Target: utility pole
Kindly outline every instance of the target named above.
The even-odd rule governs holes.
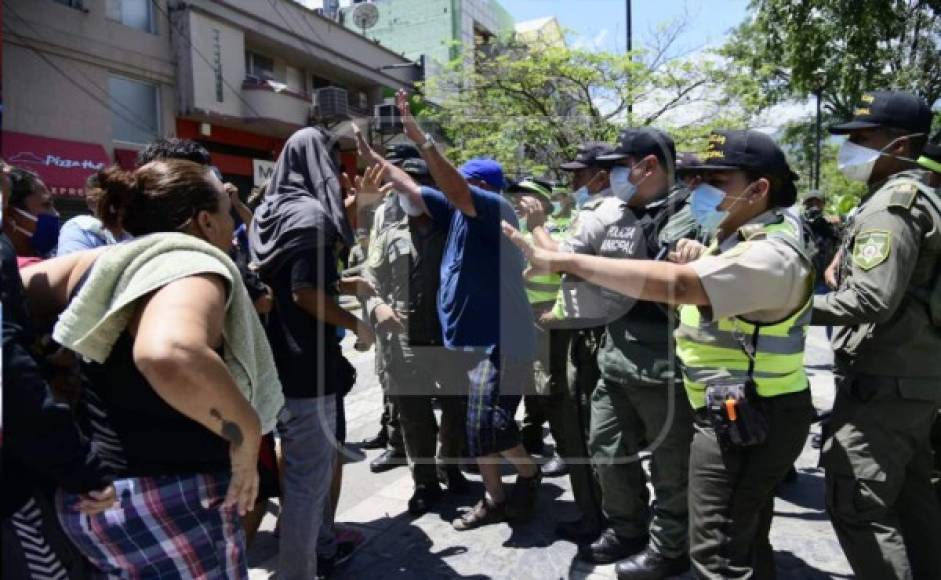
[[[626,0],[626,49],[628,54],[630,54],[632,50],[632,0]],[[632,100],[628,102],[627,112],[629,121],[630,121],[632,114],[633,104]]]

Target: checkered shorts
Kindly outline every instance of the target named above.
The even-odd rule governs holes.
[[[228,474],[198,474],[194,475],[127,478],[114,482],[119,503],[108,511],[94,516],[83,515],[74,509],[79,500],[78,495],[63,493],[58,496],[57,509],[64,531],[101,575],[107,577],[162,579],[180,578],[214,580],[248,578],[244,534],[236,509],[222,507],[229,479]]]
[[[514,416],[521,399],[521,390],[526,383],[532,381],[533,368],[531,363],[527,364],[512,362],[496,353],[460,352],[459,356],[463,359],[463,368],[470,369],[466,372],[469,384],[467,411],[467,434],[468,456],[479,457],[511,449],[519,443],[519,431]]]

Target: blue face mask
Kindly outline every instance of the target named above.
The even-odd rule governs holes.
[[[636,195],[639,184],[635,184],[630,181],[630,174],[637,164],[628,167],[626,166],[616,166],[611,170],[610,179],[612,191],[615,196],[627,203]]]
[[[561,204],[558,202],[552,202],[553,211],[553,215],[558,215],[561,210]]]
[[[58,214],[43,213],[37,216],[17,208],[13,208],[17,213],[26,219],[35,223],[35,228],[31,235],[26,229],[17,227],[18,230],[30,237],[30,243],[38,255],[44,257],[51,253],[57,246],[60,227],[60,219]]]
[[[572,193],[572,196],[574,200],[576,207],[580,208],[583,205],[590,199],[591,195],[587,185],[580,188]]]
[[[707,183],[700,183],[692,192],[690,202],[691,211],[695,220],[705,233],[714,234],[729,214],[729,210],[719,210],[718,207],[727,195],[724,191]],[[735,203],[744,198],[745,194],[751,187],[750,185],[741,195],[734,197]]]

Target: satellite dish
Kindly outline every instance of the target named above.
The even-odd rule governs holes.
[[[364,32],[378,23],[379,15],[378,7],[374,4],[365,2],[354,5],[351,16],[353,24]]]

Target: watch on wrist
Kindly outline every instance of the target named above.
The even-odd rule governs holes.
[[[425,142],[420,145],[421,150],[430,150],[436,147],[437,144],[434,138],[431,134],[426,133],[424,137],[425,137]]]

